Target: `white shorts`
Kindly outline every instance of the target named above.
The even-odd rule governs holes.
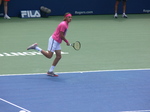
[[[49,39],[48,44],[48,51],[55,52],[55,50],[61,50],[61,48],[60,43],[59,43],[52,38],[52,35]]]

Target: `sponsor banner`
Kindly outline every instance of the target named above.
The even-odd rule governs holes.
[[[77,0],[65,0],[65,2],[62,0],[57,0],[57,3],[56,0],[32,0],[32,4],[31,2],[30,4],[31,0],[10,0],[9,5],[9,9],[14,9],[15,6],[15,10],[9,10],[8,13],[9,16],[16,16],[20,15],[20,10],[24,10],[23,14],[22,12],[22,16],[23,18],[36,17],[40,17],[40,12],[34,11],[36,9],[40,10],[40,6],[44,6],[52,10],[52,12],[47,16],[59,15],[63,15],[67,12],[69,12],[73,14],[74,15],[88,15],[107,14],[114,14],[114,8],[116,0]],[[137,0],[127,0],[127,8],[126,13],[129,14],[135,14],[150,13],[149,11],[150,9],[150,0],[138,0],[138,3]],[[121,14],[122,12],[122,3],[120,3],[118,7],[118,13]],[[3,11],[3,5],[1,5],[0,10],[2,13]]]
[[[150,9],[143,9],[143,13],[150,13]]]
[[[76,12],[73,14],[79,15],[85,15],[88,14],[86,15],[94,14],[94,11],[74,11]]]
[[[41,17],[40,10],[21,10],[21,18],[40,18]]]

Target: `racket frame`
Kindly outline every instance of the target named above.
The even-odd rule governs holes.
[[[72,46],[75,50],[79,51],[77,50],[80,50],[81,46],[81,43],[78,41],[77,41],[74,43],[70,44],[70,46]],[[75,43],[77,42],[79,45],[79,49],[76,49],[75,47]]]

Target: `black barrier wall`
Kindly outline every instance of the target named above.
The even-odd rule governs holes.
[[[78,15],[85,14],[89,15],[94,14],[94,15],[101,14],[114,14],[114,8],[115,0],[11,0],[9,3],[9,9],[8,14],[11,16],[20,16],[20,11],[23,10],[39,10],[40,8],[40,6],[45,6],[51,9],[53,11],[48,15],[64,15],[65,12],[70,12],[74,15]],[[127,14],[132,13],[150,13],[150,0],[127,0],[127,10],[126,12]],[[120,3],[119,6],[119,13],[122,13],[122,3]],[[0,7],[1,12],[3,12],[2,4]]]

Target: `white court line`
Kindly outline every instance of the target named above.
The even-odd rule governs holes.
[[[123,69],[109,70],[102,70],[88,71],[79,71],[65,72],[56,72],[60,74],[69,73],[81,73],[94,72],[113,72],[126,71],[141,71],[148,70],[149,72],[150,68],[144,68],[142,69]],[[38,75],[47,74],[45,73],[28,73],[24,74],[0,74],[0,76],[10,76],[23,75]]]
[[[1,98],[0,99],[0,100],[13,106],[18,108],[27,112],[32,112],[28,110],[15,104]]]
[[[133,111],[119,111],[122,112],[150,112],[150,110],[135,110]]]

